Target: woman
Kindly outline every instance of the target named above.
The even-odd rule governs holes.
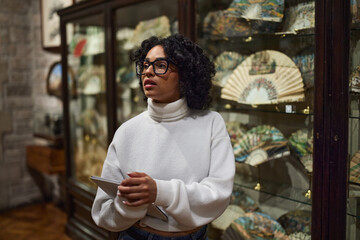
[[[120,126],[115,134],[103,166],[102,177],[122,181],[118,188],[118,195],[113,199],[99,188],[92,209],[92,217],[97,225],[111,231],[121,231],[119,239],[129,240],[134,239],[206,239],[206,225],[222,214],[229,202],[232,190],[235,171],[235,162],[229,136],[222,118],[219,114],[208,110],[211,100],[210,96],[211,80],[215,73],[214,66],[204,54],[201,48],[179,34],[163,39],[152,37],[144,41],[141,46],[131,57],[136,63],[136,69],[140,84],[148,104],[148,109]],[[153,204],[161,208],[167,217],[167,221],[149,215]]]

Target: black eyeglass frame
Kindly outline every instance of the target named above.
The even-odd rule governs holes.
[[[163,75],[167,73],[169,67],[169,63],[171,63],[175,66],[177,66],[177,64],[172,60],[168,58],[157,58],[157,59],[151,62],[146,60],[142,61],[137,61],[136,64],[136,75],[139,77],[143,75],[145,75],[143,67],[143,64],[146,62],[147,63],[151,65],[152,65],[154,73],[157,75]],[[166,61],[167,63],[167,67],[164,73],[157,73],[156,70],[154,63],[157,61]],[[138,73],[138,70],[140,70],[140,73]],[[140,65],[141,63],[142,65]]]

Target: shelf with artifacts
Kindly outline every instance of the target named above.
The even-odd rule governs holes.
[[[290,238],[294,234],[300,234],[302,239],[308,239],[310,234],[312,204],[313,156],[313,127],[315,115],[314,107],[315,91],[315,1],[240,1],[236,0],[210,1],[198,0],[198,23],[197,41],[205,50],[213,61],[217,72],[214,78],[213,97],[214,101],[213,108],[223,116],[230,136],[237,166],[233,196],[230,206],[221,217],[212,223],[212,227],[223,230],[217,237],[223,239],[234,239],[229,236],[241,238],[254,238],[265,235],[280,239]],[[286,223],[295,219],[301,223],[299,229],[291,229]],[[268,230],[253,229],[244,223],[251,223]],[[252,201],[257,207],[245,208]],[[239,195],[242,199],[237,199],[234,195]],[[287,218],[285,222],[280,217]]]

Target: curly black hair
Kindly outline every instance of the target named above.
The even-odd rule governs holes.
[[[182,97],[185,97],[188,107],[192,109],[204,110],[209,108],[212,100],[210,93],[212,86],[212,78],[216,73],[214,65],[205,54],[201,47],[196,44],[179,33],[165,38],[151,37],[143,41],[140,47],[130,55],[130,59],[135,62],[140,61],[144,61],[148,52],[155,46],[160,45],[164,48],[165,53],[171,60],[175,62],[179,72],[179,78],[180,92]],[[144,94],[141,81],[141,75],[139,78],[139,83]]]

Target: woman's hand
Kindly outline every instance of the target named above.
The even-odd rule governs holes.
[[[157,193],[157,188],[155,180],[146,174],[141,172],[133,172],[128,174],[129,178],[122,181],[118,188],[119,192],[119,196],[126,198],[128,200],[123,202],[125,205],[134,207],[155,202]]]

